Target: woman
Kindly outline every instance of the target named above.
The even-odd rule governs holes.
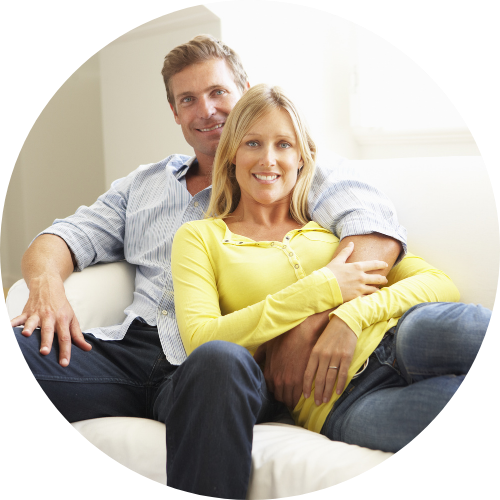
[[[383,269],[387,264],[377,261],[346,265],[352,246],[332,258],[339,241],[337,237],[310,220],[306,203],[314,168],[316,148],[297,109],[278,87],[258,85],[248,91],[236,105],[226,122],[214,162],[212,199],[207,213],[214,217],[184,224],[175,236],[172,260],[177,320],[187,354],[212,340],[223,340],[240,345],[253,354],[260,345],[300,324],[308,316],[330,310],[330,321],[314,348],[305,374],[303,395],[291,414],[298,424],[334,439],[388,451],[397,451],[419,433],[440,411],[455,392],[477,353],[489,319],[489,310],[457,304],[436,304],[407,312],[417,304],[459,301],[458,291],[448,276],[410,253],[384,277],[364,272]],[[437,334],[430,328],[418,329],[426,320],[439,329]],[[449,356],[451,343],[461,356]],[[341,343],[348,356],[340,356],[337,347]],[[447,318],[445,325],[435,320],[444,314]],[[387,285],[380,290],[374,285]]]

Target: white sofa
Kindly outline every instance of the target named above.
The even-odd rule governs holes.
[[[461,301],[477,303],[492,309],[495,296],[498,275],[499,247],[498,221],[492,190],[485,167],[480,157],[429,158],[351,161],[349,166],[383,189],[395,203],[400,221],[408,230],[408,241],[410,250],[446,272],[455,282],[461,292]],[[330,441],[324,437],[286,423],[257,425],[254,432],[253,467],[248,499],[279,498],[316,491],[342,482],[367,470],[387,459],[391,454]],[[165,464],[166,458],[164,425],[154,421],[133,418],[117,417],[97,419],[74,423],[76,429],[102,451],[127,467],[155,481],[166,483]],[[124,309],[132,300],[135,268],[124,261],[112,264],[97,265],[69,277],[65,283],[66,292],[83,329],[122,322]],[[21,313],[29,293],[22,279],[10,289],[7,299],[7,308],[11,318]]]

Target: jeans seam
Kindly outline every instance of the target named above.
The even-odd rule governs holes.
[[[53,381],[73,383],[97,383],[95,384],[104,383],[118,383],[131,386],[140,387],[144,385],[144,384],[139,383],[124,379],[114,378],[76,378],[70,377],[48,376],[46,375],[40,376],[34,373],[33,372],[34,377],[38,380],[47,381]]]
[[[151,380],[155,370],[159,363],[161,358],[165,355],[160,351],[152,367],[149,375],[145,385],[146,393],[146,414],[151,415],[153,414],[153,408],[151,404],[152,400],[153,393],[160,385],[164,381],[162,380],[157,383],[153,383]]]

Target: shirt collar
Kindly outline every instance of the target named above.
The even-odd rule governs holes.
[[[175,178],[178,180],[180,180],[185,177],[188,171],[192,166],[196,166],[198,162],[196,156],[192,156],[185,161],[174,174]]]

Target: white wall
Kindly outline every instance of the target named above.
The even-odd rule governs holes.
[[[15,166],[6,197],[2,227],[1,253],[3,285],[7,288],[21,277],[20,263],[22,255],[33,238],[52,223],[55,218],[71,215],[80,205],[92,203],[104,191],[104,164],[101,117],[99,65],[95,55],[83,65],[64,83],[47,105],[29,133]]]

